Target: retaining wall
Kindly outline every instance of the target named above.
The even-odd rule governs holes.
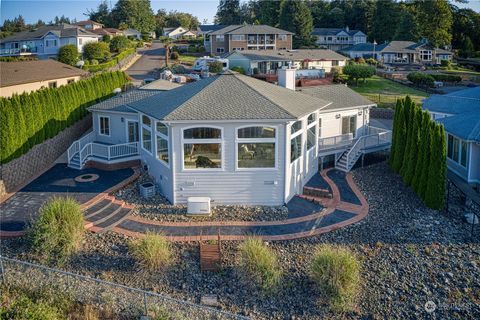
[[[7,198],[9,193],[14,192],[28,182],[33,178],[52,166],[56,159],[60,157],[68,148],[72,143],[91,127],[92,123],[91,113],[73,125],[65,129],[54,137],[35,146],[25,154],[20,157],[0,166],[0,203]]]

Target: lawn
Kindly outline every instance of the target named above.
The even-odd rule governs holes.
[[[198,60],[198,57],[197,56],[193,56],[181,54],[180,53],[179,58],[177,61],[183,64],[192,66],[194,63],[197,58]]]
[[[397,99],[405,97],[407,95],[409,95],[420,105],[422,100],[430,95],[428,93],[418,90],[409,87],[384,78],[378,76],[374,76],[371,78],[367,79],[366,83],[359,82],[358,86],[350,85],[350,88],[376,103],[381,107],[387,108],[395,105]]]

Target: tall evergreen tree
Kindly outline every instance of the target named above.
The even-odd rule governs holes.
[[[429,138],[430,114],[426,111],[421,111],[421,123],[419,129],[419,134],[420,138],[418,146],[418,150],[417,159],[414,172],[411,186],[414,191],[420,196],[420,183],[422,171],[425,163],[429,162],[428,144]]]
[[[406,145],[406,132],[407,128],[406,127],[405,114],[407,113],[404,105],[405,101],[402,101],[396,108],[395,112],[398,113],[398,121],[396,129],[397,131],[396,135],[396,139],[395,152],[393,162],[393,170],[399,174],[402,164]]]
[[[448,45],[450,45],[452,38],[451,32],[453,21],[453,17],[450,5],[447,0],[415,0],[416,18],[420,36],[429,40],[429,42],[436,46],[441,47]]]
[[[404,180],[408,185],[412,186],[417,162],[419,157],[420,130],[422,119],[422,110],[416,104],[413,109],[414,111],[413,117],[411,125],[412,129],[409,139],[410,139],[409,149],[407,150],[408,156],[406,166],[404,173]]]
[[[113,24],[118,27],[122,24],[124,24],[130,28],[133,28],[143,33],[147,33],[155,30],[155,18],[151,6],[150,0],[118,0],[115,6],[112,10],[111,15]]]
[[[427,141],[425,141],[426,145],[425,152],[425,160],[422,167],[420,179],[419,184],[419,189],[418,194],[423,201],[425,201],[425,197],[429,180],[429,171],[432,164],[431,162],[432,158],[431,155],[433,151],[434,134],[435,128],[435,122],[431,121],[430,120],[426,134],[427,136]]]
[[[390,152],[389,163],[393,169],[393,165],[395,157],[395,152],[398,141],[398,134],[399,130],[398,127],[399,119],[399,115],[402,102],[400,99],[397,99],[394,116],[393,122],[392,139]]]
[[[220,0],[220,1],[215,18],[215,23],[218,24],[230,25],[235,24],[240,24],[244,22],[241,20],[240,9],[240,0]]]
[[[394,0],[384,0],[382,1],[377,1],[375,5],[375,9],[373,17],[372,27],[372,31],[370,35],[371,41],[375,40],[379,43],[382,43],[386,41],[391,41],[394,35],[394,32],[392,32],[392,26],[397,26],[399,21],[399,10],[398,3]]]
[[[112,19],[107,0],[103,0],[98,6],[96,10],[91,9],[87,10],[86,16],[91,20],[104,24],[105,27],[114,27],[112,24]]]
[[[410,7],[404,4],[399,4],[398,23],[395,32],[393,36],[393,40],[402,41],[414,41],[418,40],[416,33],[417,27],[415,17],[412,13]]]
[[[284,0],[281,5],[280,10],[280,15],[279,20],[280,28],[294,33],[293,45],[297,48],[301,46],[306,46],[311,45],[312,42],[311,33],[313,29],[313,20],[309,9],[303,0],[298,1],[290,0]]]
[[[411,149],[412,139],[411,139],[413,132],[413,126],[415,111],[417,107],[408,95],[405,99],[406,131],[406,143],[403,161],[400,171],[401,176],[403,177],[405,182],[406,172],[408,166],[409,156],[409,150]]]
[[[432,145],[433,147],[430,158],[430,163],[427,188],[425,195],[425,204],[432,209],[442,209],[444,205],[445,184],[446,170],[446,146],[445,144],[446,140],[443,125],[436,124],[432,135],[434,138]]]
[[[281,1],[261,0],[256,1],[252,1],[253,9],[255,13],[255,16],[259,23],[272,26],[278,26],[279,22],[280,7]]]

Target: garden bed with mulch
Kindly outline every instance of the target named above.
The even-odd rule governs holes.
[[[201,273],[199,269],[199,252],[198,243],[173,243],[174,263],[165,273],[144,271],[128,253],[128,243],[131,239],[111,232],[103,234],[89,234],[85,237],[81,250],[64,268],[71,271],[170,295],[174,297],[198,303],[203,294],[217,294],[222,309],[249,316],[255,319],[322,319],[326,318],[375,319],[391,318],[398,319],[435,317],[441,319],[474,319],[480,317],[480,243],[478,236],[472,239],[462,225],[462,221],[426,208],[409,188],[405,186],[397,175],[393,174],[384,162],[353,171],[354,179],[370,204],[370,214],[359,223],[320,236],[291,241],[272,242],[268,245],[277,253],[283,276],[279,290],[274,294],[266,296],[246,283],[237,271],[237,252],[238,242],[222,242],[222,248],[224,253],[221,273]],[[316,245],[322,243],[343,244],[350,248],[361,261],[361,287],[356,310],[344,314],[330,312],[319,298],[319,294],[309,276],[308,266]],[[2,255],[28,260],[34,259],[28,252],[28,242],[24,239],[8,239],[1,242]],[[431,314],[426,313],[424,305],[428,300],[436,303],[436,310]]]

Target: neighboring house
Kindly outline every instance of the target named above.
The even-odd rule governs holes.
[[[230,25],[218,30],[210,32],[210,50],[211,54],[221,54],[233,51],[254,50],[283,50],[292,49],[292,39],[293,33],[280,29],[266,25]]]
[[[51,59],[45,60],[29,61],[7,62],[0,62],[0,97],[9,97],[15,94],[21,94],[25,92],[30,92],[45,88],[58,87],[73,82],[77,81],[89,73],[82,70],[59,62]]]
[[[20,32],[0,40],[0,55],[13,55],[32,54],[37,55],[41,58],[46,58],[52,56],[56,56],[61,46],[69,44],[73,44],[77,46],[79,52],[83,52],[83,46],[89,42],[97,42],[101,36],[91,32],[81,27],[68,24],[59,24],[61,25],[42,26],[30,31]]]
[[[203,37],[205,50],[207,52],[211,52],[211,50],[210,33],[222,29],[226,27],[226,25],[199,25],[197,28],[197,36],[199,37]]]
[[[282,69],[279,73],[279,86],[229,71],[166,91],[140,90],[125,93],[90,107],[93,117],[93,132],[72,144],[68,152],[69,165],[78,168],[91,161],[121,166],[121,162],[140,160],[144,167],[155,180],[158,190],[173,204],[186,203],[189,197],[210,197],[214,204],[247,204],[282,205],[301,192],[305,184],[319,170],[319,159],[332,158],[338,167],[348,171],[360,156],[375,144],[376,150],[388,148],[388,141],[373,134],[369,143],[364,143],[367,134],[372,134],[373,129],[369,127],[369,108],[375,105],[343,85],[327,87],[323,93],[312,91],[308,93],[294,92],[295,69]],[[346,158],[350,159],[348,165],[344,165]],[[87,150],[80,155],[79,150]]]
[[[163,36],[174,39],[187,38],[196,38],[196,34],[193,32],[185,28],[181,27],[177,27],[175,28],[164,28],[163,32]]]
[[[133,38],[139,40],[143,39],[142,38],[142,36],[141,32],[135,29],[129,28],[130,29],[123,30],[123,32],[124,36]]]
[[[87,20],[85,21],[81,21],[74,24],[75,25],[79,26],[87,30],[94,30],[101,29],[105,26],[102,24],[91,20]]]
[[[224,58],[228,59],[230,68],[238,66],[241,67],[250,75],[255,73],[255,71],[259,74],[275,74],[277,69],[290,65],[294,67],[298,70],[303,69],[313,69],[322,70],[327,73],[330,73],[333,67],[341,67],[345,66],[347,58],[331,50],[315,49],[299,49],[295,50],[274,50],[240,51],[233,51],[222,56]]]
[[[480,87],[476,87],[462,90],[443,95],[432,95],[424,100],[422,107],[430,112],[431,118],[443,124],[447,135],[447,163],[448,169],[455,173],[470,184],[480,185]]]
[[[316,28],[312,31],[311,35],[316,38],[315,43],[320,46],[324,48],[329,49],[336,51],[355,45],[359,44],[366,43],[366,34],[359,30],[350,30],[348,26],[345,28]]]
[[[452,60],[452,52],[439,48],[437,48],[424,39],[416,43],[411,41],[392,41],[386,44],[376,45],[375,47],[372,43],[356,45],[342,50],[340,51],[352,58],[358,57],[367,58],[373,57],[374,53],[377,60],[387,64],[440,64],[442,60]]]
[[[121,30],[114,28],[102,28],[100,29],[96,29],[91,31],[94,33],[103,36],[111,36],[109,37],[122,36],[123,34],[123,32]]]

